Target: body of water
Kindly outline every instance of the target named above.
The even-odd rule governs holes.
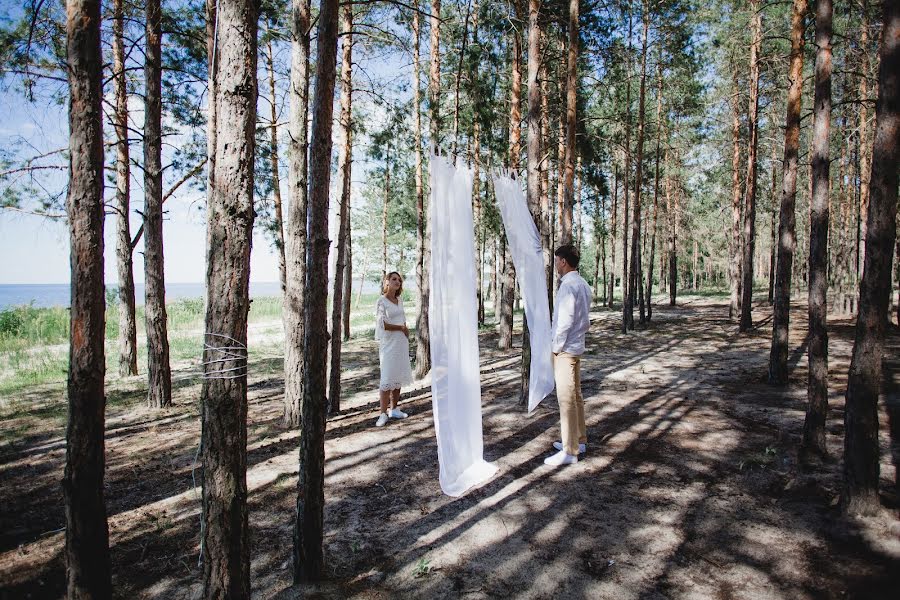
[[[0,310],[14,306],[32,304],[36,307],[70,306],[70,284],[0,284]],[[205,283],[171,283],[166,285],[166,299],[170,301],[185,298],[197,298],[205,296]],[[251,297],[281,296],[280,284],[276,282],[251,282],[250,287]],[[144,305],[144,284],[136,284],[136,300],[139,305]]]

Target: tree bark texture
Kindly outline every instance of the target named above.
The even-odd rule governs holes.
[[[204,598],[248,598],[250,593],[250,554],[246,480],[247,458],[247,319],[250,306],[249,289],[250,257],[254,216],[254,169],[257,92],[257,4],[251,0],[220,0],[218,5],[215,65],[210,75],[217,87],[216,103],[217,129],[215,134],[214,175],[215,187],[208,190],[207,307],[205,322],[204,381],[201,389],[203,486],[202,546]]]
[[[641,199],[643,168],[643,157],[645,118],[646,84],[646,70],[649,23],[649,12],[645,4],[643,19],[641,74],[639,92],[638,123],[633,205],[631,265],[629,271],[629,292],[627,304],[628,310],[627,320],[629,324],[629,328],[633,328],[634,317],[633,312],[637,293],[643,287],[640,276],[641,266]],[[645,320],[640,319],[642,325]]]
[[[307,294],[304,299],[305,335],[304,355],[305,373],[296,523],[294,542],[294,577],[296,581],[319,581],[325,574],[323,539],[324,513],[324,446],[326,407],[327,310],[325,294]],[[309,232],[306,283],[306,289],[325,289],[328,281],[328,212],[331,165],[333,101],[335,83],[339,9],[338,0],[323,0],[318,18],[316,76],[310,151]]]
[[[420,247],[423,267],[420,291],[420,307],[416,328],[416,357],[414,374],[418,378],[424,377],[431,369],[430,341],[428,309],[430,294],[430,283],[429,276],[431,259],[430,242],[430,232],[424,210],[420,215]],[[439,148],[441,141],[440,93],[441,89],[440,72],[440,28],[441,0],[431,0],[430,35],[429,100],[430,133],[432,148]]]
[[[146,4],[145,58],[144,184],[145,205],[144,212],[145,315],[148,365],[148,406],[158,408],[171,406],[171,377],[165,299],[165,288],[163,242],[162,184],[161,59],[161,26],[162,14],[159,0],[149,0]]]
[[[787,383],[788,373],[789,316],[793,255],[796,244],[796,221],[795,212],[803,77],[802,79],[804,18],[807,8],[807,0],[793,0],[791,21],[791,48],[789,72],[790,85],[787,102],[780,216],[773,316],[773,334],[770,354],[768,378],[770,383],[782,385]]]
[[[130,230],[130,172],[128,134],[127,80],[125,69],[124,30],[124,13],[123,0],[115,0],[113,6],[113,64],[115,92],[115,110],[114,123],[116,138],[116,248],[119,304],[118,359],[118,371],[120,376],[138,375],[137,358],[136,304],[133,268],[133,253]]]
[[[736,65],[732,63],[733,81],[733,94],[731,102],[732,172],[731,234],[729,240],[730,256],[729,267],[730,289],[729,320],[739,318],[741,302],[741,263],[743,247],[741,241],[741,228],[742,200],[740,174],[740,113],[739,109],[740,89]]]
[[[338,173],[341,178],[341,190],[335,276],[333,285],[329,393],[329,413],[340,412],[341,388],[340,374],[341,370],[341,323],[346,262],[346,249],[348,233],[350,202],[352,153],[352,77],[353,11],[352,4],[346,2],[341,9],[342,51],[340,113],[339,122],[342,132],[344,143],[339,155]]]
[[[777,163],[776,146],[773,142],[772,146],[771,167],[771,186],[770,190],[771,206],[771,213],[770,232],[771,236],[770,251],[769,274],[768,297],[769,305],[773,304],[776,261],[777,235],[776,210],[777,184]]]
[[[309,0],[292,0],[291,29],[290,121],[288,146],[290,201],[286,235],[286,270],[287,282],[283,315],[285,335],[285,375],[284,426],[294,428],[300,426],[304,381],[303,356],[305,341],[304,306],[306,291],[307,218],[308,208],[307,124],[308,120],[310,41],[310,22],[311,16]]]
[[[633,308],[630,304],[630,291],[629,287],[630,279],[628,249],[628,229],[630,198],[631,152],[631,45],[633,25],[630,3],[627,8],[628,12],[628,36],[626,70],[626,128],[625,151],[625,164],[623,189],[624,195],[623,201],[622,254],[623,254],[622,267],[623,311],[621,329],[622,333],[627,333],[628,329],[633,329]]]
[[[823,457],[827,455],[825,426],[828,407],[828,345],[827,322],[828,260],[829,203],[830,185],[829,138],[831,116],[832,28],[832,0],[817,0],[815,8],[816,32],[815,95],[814,100],[815,122],[812,163],[813,189],[810,212],[809,269],[808,312],[809,316],[808,377],[808,402],[800,454]]]
[[[654,187],[653,208],[653,221],[652,225],[646,289],[647,313],[647,322],[652,321],[652,316],[653,273],[656,253],[656,238],[658,222],[658,209],[660,166],[660,154],[662,123],[662,47],[660,47],[657,69],[657,96],[656,137]]]
[[[847,513],[872,514],[878,511],[879,457],[877,404],[882,382],[882,361],[884,353],[884,337],[891,292],[891,260],[895,242],[899,176],[900,172],[900,3],[893,0],[884,0],[883,5],[883,29],[878,83],[879,91],[876,109],[870,185],[870,201],[867,217],[865,262],[860,287],[858,316],[846,398],[842,507]]]
[[[746,197],[744,205],[743,234],[743,255],[741,263],[741,275],[742,279],[741,290],[741,315],[739,330],[745,332],[752,330],[752,299],[754,279],[754,264],[756,225],[756,211],[758,147],[758,136],[759,128],[758,119],[760,70],[759,65],[759,52],[762,40],[760,0],[750,0],[752,40],[750,51],[750,93],[748,115],[749,113],[749,143],[748,147]]]
[[[412,10],[413,18],[412,27],[414,56],[413,67],[414,130],[415,150],[415,183],[417,226],[416,278],[419,292],[419,303],[416,334],[417,343],[416,358],[417,372],[420,364],[426,364],[431,358],[423,355],[431,349],[420,350],[421,345],[428,343],[428,332],[422,329],[427,329],[427,295],[429,287],[426,257],[430,249],[430,244],[426,245],[426,229],[427,217],[424,200],[422,145],[421,99],[420,84],[420,16],[418,10]],[[414,8],[419,8],[417,0]]]
[[[540,164],[542,156],[541,123],[541,87],[539,82],[541,25],[540,20],[540,0],[529,0],[528,8],[529,24],[529,39],[527,72],[528,76],[528,108],[526,120],[527,128],[527,205],[535,224],[536,228],[540,229],[541,201],[541,177]],[[521,368],[520,405],[528,405],[531,352],[530,341],[527,326],[527,319],[523,318],[523,347]]]
[[[578,57],[579,53],[579,0],[569,0],[567,57],[566,98],[566,122],[563,209],[560,216],[561,226],[561,236],[558,243],[562,245],[572,243],[573,213],[575,198],[574,188],[577,118]]]
[[[277,101],[275,81],[274,59],[271,36],[267,36],[266,51],[265,55],[267,71],[269,78],[270,120],[270,159],[273,195],[275,226],[275,242],[278,253],[280,282],[283,295],[286,291],[287,282],[282,198],[280,184],[280,176],[277,121]]]
[[[105,299],[103,257],[103,218],[104,160],[102,122],[102,57],[100,43],[101,19],[99,1],[67,0],[66,42],[69,89],[69,179],[67,206],[70,240],[71,293],[69,363],[67,384],[68,416],[66,435],[66,461],[63,479],[66,525],[65,559],[66,563],[66,597],[75,600],[98,600],[112,598],[107,519],[104,494],[105,448],[104,434],[105,392],[104,387],[105,365],[104,341],[105,327]]]
[[[612,159],[614,172],[613,195],[611,214],[611,229],[610,233],[611,259],[611,269],[608,287],[607,305],[608,309],[613,307],[613,303],[616,275],[616,237],[618,206],[618,180],[619,176],[618,163],[615,158],[615,153],[612,153]]]
[[[861,270],[864,263],[867,216],[870,201],[871,151],[868,132],[868,107],[866,102],[869,98],[868,88],[869,64],[869,13],[868,0],[862,0],[862,4],[859,43],[861,49],[859,69],[861,74],[859,78],[859,88],[858,92],[860,101],[858,130],[860,195],[859,200],[859,221],[856,269],[857,281],[861,275]]]

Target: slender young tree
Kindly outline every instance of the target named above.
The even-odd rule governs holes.
[[[768,377],[769,383],[782,385],[787,383],[788,375],[789,312],[790,306],[791,278],[793,267],[793,255],[796,243],[796,220],[795,213],[802,92],[802,73],[804,42],[804,19],[807,9],[807,0],[793,0],[791,19],[791,49],[789,71],[790,85],[787,102],[782,184],[782,194],[779,225],[779,249],[777,258],[773,316],[773,334],[770,355]]]
[[[337,245],[336,268],[333,286],[329,394],[329,413],[340,412],[341,388],[340,374],[341,368],[341,317],[345,279],[346,257],[350,203],[352,155],[352,86],[353,4],[348,2],[341,8],[342,50],[341,83],[340,105],[341,109],[339,121],[344,142],[339,155],[338,172],[341,179],[341,195],[339,213],[339,224]]]
[[[660,166],[662,107],[663,88],[662,83],[662,44],[660,44],[657,65],[657,103],[656,126],[656,137],[654,185],[653,208],[653,218],[651,232],[650,250],[646,288],[647,312],[647,322],[652,321],[652,315],[653,272],[654,268],[656,248],[656,238],[658,223],[658,209]]]
[[[572,242],[573,210],[575,199],[574,187],[577,119],[578,58],[579,54],[579,0],[569,0],[567,58],[566,81],[566,106],[565,119],[566,129],[565,140],[563,209],[560,216],[561,226],[561,235],[558,244],[567,244]]]
[[[609,288],[607,298],[607,307],[612,309],[616,276],[616,236],[617,222],[618,200],[618,180],[619,176],[618,163],[613,152],[612,160],[614,173],[613,180],[613,198],[610,218],[611,222],[610,240],[611,252],[611,269],[609,283]]]
[[[416,278],[417,287],[420,293],[416,338],[418,344],[428,340],[428,333],[420,334],[420,328],[427,327],[427,304],[428,276],[426,262],[426,228],[427,216],[425,211],[423,173],[422,139],[421,96],[420,74],[421,70],[420,59],[420,25],[419,0],[415,0],[412,12],[413,58],[413,110],[414,114],[415,180],[416,214],[417,221],[416,230]],[[416,363],[417,369],[424,357],[420,359],[419,350],[417,344]]]
[[[867,216],[865,261],[859,296],[859,309],[846,398],[842,507],[847,513],[873,514],[879,511],[879,455],[877,403],[882,383],[882,361],[884,353],[884,336],[887,323],[891,289],[891,262],[896,232],[896,218],[900,177],[900,4],[894,0],[883,0],[883,26],[878,83],[878,95],[870,180],[870,202]]]
[[[746,199],[744,205],[743,234],[743,253],[741,268],[742,283],[741,288],[742,299],[739,331],[746,332],[752,329],[752,298],[754,278],[755,233],[757,182],[758,119],[760,70],[759,63],[759,53],[762,37],[760,0],[750,0],[751,19],[750,78],[750,93],[748,114],[749,126],[749,139],[747,159],[747,172]]]
[[[292,0],[291,31],[290,119],[288,152],[290,199],[286,236],[286,270],[287,282],[284,307],[285,353],[285,375],[284,426],[295,428],[300,425],[302,400],[304,392],[303,350],[305,343],[304,305],[306,293],[307,222],[308,202],[307,131],[309,90],[310,36],[311,13],[309,0]]]
[[[859,175],[859,220],[856,229],[857,258],[855,267],[856,279],[859,280],[864,261],[868,206],[870,202],[870,183],[872,152],[868,131],[869,126],[868,107],[867,103],[869,99],[868,82],[870,69],[869,62],[869,7],[868,0],[861,0],[861,16],[859,38],[859,45],[861,49],[859,67],[860,72],[858,94],[860,99],[858,129]]]
[[[102,70],[100,1],[67,0],[66,43],[69,96],[69,180],[67,202],[71,255],[71,295],[68,379],[67,383],[68,413],[66,436],[66,461],[63,482],[66,523],[65,536],[66,598],[100,600],[112,597],[106,509],[104,495],[105,447],[104,432],[105,394],[104,390],[105,358],[104,347],[105,317],[103,212],[104,166],[102,119]]]
[[[512,53],[510,101],[509,146],[508,164],[511,172],[518,173],[520,165],[521,145],[521,79],[522,46],[521,37],[518,29],[514,27],[509,29],[512,39]],[[499,335],[498,348],[508,350],[512,347],[513,327],[513,313],[515,294],[515,272],[510,253],[506,248],[505,234],[503,234],[502,245],[503,250],[502,255],[503,277],[499,305]],[[521,18],[522,9],[521,0],[512,0],[511,4],[518,20]],[[529,28],[529,45],[531,38],[531,32]],[[529,12],[531,7],[529,2]]]
[[[114,125],[116,137],[116,247],[119,305],[119,332],[118,336],[119,356],[119,376],[138,375],[137,358],[136,304],[133,268],[133,253],[130,230],[130,166],[128,136],[127,80],[125,66],[124,29],[124,0],[113,0],[113,77],[115,88],[115,104]]]
[[[416,328],[416,349],[415,376],[421,379],[431,370],[430,339],[428,313],[429,308],[430,288],[429,274],[431,257],[430,248],[430,230],[423,211],[420,215],[420,247],[422,268],[419,311]],[[430,35],[429,101],[430,133],[432,147],[438,147],[441,142],[440,93],[440,44],[441,0],[431,0]]]
[[[203,518],[202,538],[204,598],[247,598],[250,593],[250,553],[247,502],[247,318],[250,306],[249,289],[250,254],[254,216],[254,168],[257,89],[257,4],[251,0],[219,0],[216,14],[216,29],[210,77],[216,84],[216,125],[213,167],[215,186],[208,190],[207,270],[206,282],[208,296],[205,322],[204,381],[201,389],[203,485]]]
[[[626,100],[625,105],[626,113],[625,153],[623,180],[623,214],[622,237],[622,279],[623,301],[622,333],[627,333],[628,329],[633,328],[633,315],[629,285],[630,281],[628,250],[628,227],[630,199],[631,153],[631,58],[632,50],[631,45],[633,30],[631,0],[627,1],[626,8],[628,15],[628,32],[626,70]]]
[[[826,457],[827,453],[825,427],[828,404],[828,339],[827,328],[828,246],[830,179],[829,138],[831,116],[832,26],[832,0],[817,0],[815,8],[816,38],[815,88],[814,109],[815,113],[814,148],[812,159],[813,192],[810,209],[809,271],[808,309],[809,313],[809,338],[808,405],[804,424],[801,454],[808,458],[813,456]]]
[[[541,4],[540,0],[528,0],[528,61],[527,65],[528,109],[526,118],[527,134],[527,205],[537,228],[540,224],[541,180],[540,162],[542,157],[541,138],[541,87],[538,79],[541,56],[540,47],[541,33],[540,12]],[[520,390],[520,405],[528,404],[531,351],[527,320],[525,318],[523,332],[523,345]],[[569,224],[569,235],[571,238],[571,218]],[[577,20],[577,6],[575,10]]]
[[[326,410],[327,309],[325,296],[321,294],[306,294],[304,307],[305,329],[304,360],[305,374],[296,522],[294,534],[294,581],[312,581],[321,579],[325,573],[323,538],[324,516],[324,445]],[[328,213],[332,142],[333,97],[335,84],[339,9],[338,0],[322,0],[318,19],[316,77],[310,152],[309,227],[309,247],[307,255],[306,289],[324,289],[328,281]]]
[[[741,241],[741,226],[742,200],[740,174],[741,159],[740,154],[740,86],[738,78],[737,66],[734,60],[731,60],[733,90],[730,104],[731,112],[732,153],[731,170],[732,201],[731,206],[731,234],[728,239],[730,248],[729,263],[730,294],[729,319],[735,319],[739,318],[741,302],[741,263],[743,248]]]
[[[648,6],[645,1],[643,8],[643,29],[642,40],[641,73],[639,88],[638,122],[633,204],[632,231],[631,265],[629,269],[629,278],[627,307],[628,313],[626,318],[629,328],[633,328],[634,317],[633,312],[636,294],[642,286],[640,275],[641,259],[640,245],[641,235],[641,195],[643,180],[643,156],[645,121],[646,79],[646,69],[648,42],[649,18]],[[642,317],[641,323],[645,322]]]
[[[287,281],[282,199],[280,181],[280,173],[278,139],[278,129],[276,83],[272,37],[269,24],[267,22],[266,33],[266,50],[265,57],[269,86],[270,124],[269,128],[270,138],[270,157],[271,175],[273,190],[275,247],[278,253],[280,282],[283,294],[286,290]]]
[[[145,198],[144,221],[145,307],[145,322],[148,352],[148,406],[159,408],[171,406],[171,377],[167,328],[167,313],[165,303],[165,289],[163,241],[162,184],[162,132],[161,111],[162,103],[161,80],[161,27],[162,15],[160,0],[148,0],[145,5],[146,13],[145,50],[145,112],[144,135],[144,192]]]

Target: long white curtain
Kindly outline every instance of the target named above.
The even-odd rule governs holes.
[[[493,180],[497,199],[524,303],[531,344],[531,354],[528,407],[531,412],[554,389],[554,379],[552,363],[551,321],[540,237],[519,183],[503,173],[494,173]]]
[[[475,280],[474,231],[471,202],[472,172],[461,164],[455,167],[443,157],[432,155],[430,172],[431,192],[429,209],[432,259],[430,273],[429,325],[432,366],[432,397],[438,452],[441,490],[449,496],[459,496],[468,489],[492,477],[498,468],[483,459],[482,417]]]

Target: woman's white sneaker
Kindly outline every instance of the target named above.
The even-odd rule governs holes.
[[[375,425],[378,427],[384,426],[388,421],[388,414],[386,413],[381,413],[378,418]]]
[[[397,419],[404,419],[408,417],[408,414],[396,408],[394,408],[389,410],[387,414],[390,418]]]

